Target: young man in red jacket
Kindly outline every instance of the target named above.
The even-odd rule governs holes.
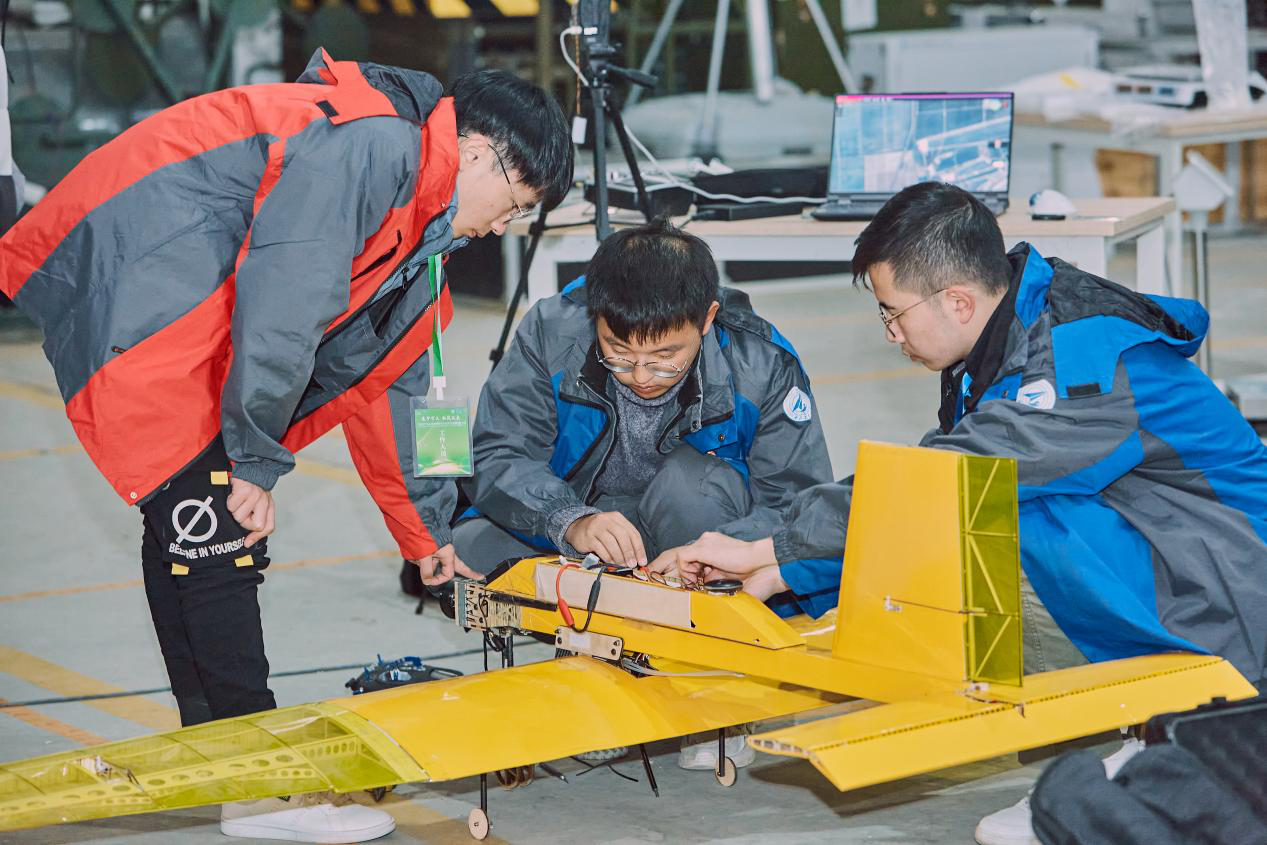
[[[341,423],[357,468],[405,556],[419,565],[428,584],[471,573],[453,552],[449,524],[457,495],[451,481],[413,478],[410,397],[428,395],[433,331],[449,321],[453,305],[432,260],[506,225],[538,204],[556,205],[571,184],[573,152],[562,110],[543,90],[501,72],[477,72],[458,80],[447,98],[437,80],[418,71],[331,59],[320,50],[296,83],[237,87],[184,101],[136,125],[87,158],[0,240],[0,289],[40,325],[72,425],[90,456],[122,499],[144,513],[142,560],[147,596],[183,725],[273,708],[256,591],[268,562],[264,538],[274,530],[272,486],[295,465],[293,453]],[[387,814],[354,805],[272,800],[247,807],[226,805],[222,829],[231,835],[345,842],[384,836],[395,825]]]

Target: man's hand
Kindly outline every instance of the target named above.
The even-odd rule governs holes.
[[[231,489],[227,501],[227,508],[238,523],[250,532],[244,540],[244,546],[249,548],[256,542],[272,533],[275,527],[274,501],[271,493],[252,483],[236,478],[231,478]]]
[[[456,575],[479,580],[484,577],[468,567],[457,555],[453,545],[449,544],[439,549],[429,557],[409,561],[419,567],[421,579],[424,585],[436,586],[449,582]]]
[[[764,601],[775,595],[787,591],[789,588],[782,578],[778,564],[757,569],[742,579],[744,583],[743,591],[755,596],[758,600]]]
[[[652,562],[650,570],[661,573],[676,573],[685,580],[698,582],[718,578],[736,578],[746,581],[748,576],[764,567],[776,566],[777,561],[774,554],[772,539],[768,538],[752,542],[741,541],[716,532],[707,532],[694,542],[665,552]]]
[[[631,567],[647,565],[647,557],[642,539],[637,529],[625,516],[618,512],[604,512],[579,518],[570,525],[563,536],[567,542],[581,553],[595,553],[605,562]]]

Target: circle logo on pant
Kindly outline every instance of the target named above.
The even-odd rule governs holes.
[[[214,535],[218,526],[217,518],[211,506],[213,497],[209,496],[204,500],[188,499],[181,502],[172,510],[172,519],[173,527],[177,532],[176,543],[184,542],[199,543],[208,539]],[[204,513],[210,523],[210,527],[203,533],[197,534],[192,533],[202,525]],[[189,508],[195,508],[193,515],[182,526],[182,513]]]

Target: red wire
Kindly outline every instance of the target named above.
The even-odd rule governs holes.
[[[574,627],[574,620],[569,606],[563,597],[560,589],[561,577],[564,571],[568,568],[579,568],[576,563],[567,562],[560,566],[558,573],[556,575],[556,595],[559,612],[565,623],[570,627]]]

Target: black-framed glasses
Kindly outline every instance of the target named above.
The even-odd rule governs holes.
[[[634,362],[620,356],[602,356],[596,347],[596,355],[598,362],[613,373],[625,374],[633,372],[636,367],[642,366],[655,378],[669,379],[679,377],[687,368],[668,362],[659,361],[650,363],[642,362]]]
[[[913,304],[891,315],[887,313],[883,305],[878,305],[879,316],[889,337],[896,339],[896,334],[891,325],[903,315],[914,308],[946,290],[942,289],[935,292]]]
[[[489,147],[494,154],[502,170],[510,191],[510,196],[512,204],[512,211],[507,221],[510,222],[528,217],[534,212],[534,208],[521,208],[515,199],[513,192],[513,186],[509,177],[508,171],[500,154],[494,145],[490,143]]]

